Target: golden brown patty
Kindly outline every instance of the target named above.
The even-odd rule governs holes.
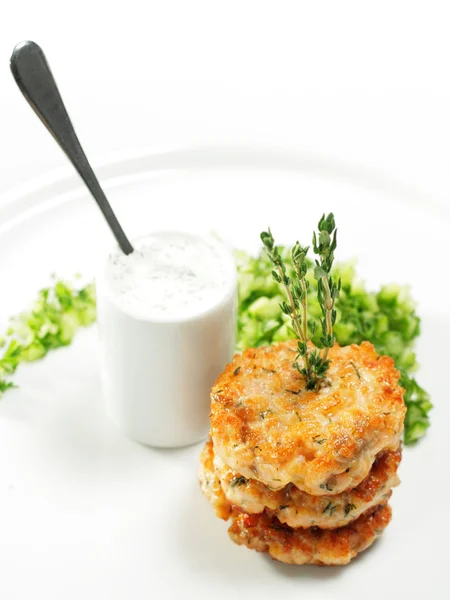
[[[328,372],[329,385],[323,385],[318,393],[305,389],[304,379],[293,365],[296,354],[296,342],[292,341],[255,349],[249,349],[234,358],[216,382],[212,390],[211,431],[215,452],[225,464],[246,478],[255,479],[275,490],[284,488],[289,482],[312,495],[337,494],[357,486],[368,474],[377,455],[383,451],[394,451],[399,447],[406,409],[402,398],[403,390],[398,384],[399,375],[391,358],[378,355],[369,342],[340,348],[337,344],[329,353],[331,363]]]
[[[386,502],[386,498],[393,487],[399,484],[397,471],[401,458],[401,450],[385,452],[376,459],[368,476],[356,488],[338,495],[314,496],[301,491],[291,484],[281,490],[273,491],[263,484],[253,479],[246,479],[213,456],[212,442],[208,441],[201,460],[208,460],[208,465],[214,463],[216,480],[220,481],[225,496],[229,503],[250,514],[261,513],[268,507],[280,521],[294,528],[316,526],[330,529],[346,525],[373,507]],[[208,477],[213,478],[211,471]]]
[[[213,455],[211,447],[207,444],[203,449],[201,457],[200,478],[202,490],[213,505],[218,516],[225,520],[231,518],[232,524],[229,530],[229,535],[234,542],[262,552],[267,552],[274,558],[283,562],[298,564],[346,564],[355,556],[373,543],[390,521],[391,513],[389,506],[379,506],[370,510],[348,525],[337,529],[320,529],[316,527],[294,529],[280,522],[273,512],[266,510],[262,513],[250,515],[241,512],[227,501],[213,466]],[[391,493],[384,499],[387,501]]]
[[[391,517],[391,508],[387,505],[381,505],[359,517],[349,525],[333,530],[325,530],[314,527],[307,529],[294,529],[282,524],[274,515],[263,513],[258,515],[236,514],[232,516],[232,524],[229,530],[229,535],[234,542],[255,550],[269,553],[271,557],[284,563],[299,564],[342,565],[346,564],[359,553],[366,549],[379,537],[390,521]]]

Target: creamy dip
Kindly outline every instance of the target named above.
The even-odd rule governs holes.
[[[230,270],[229,263],[223,259],[223,251],[211,241],[191,233],[153,233],[137,240],[134,245],[135,250],[131,255],[125,255],[119,250],[109,256],[106,275],[109,286],[115,297],[116,302],[122,310],[142,317],[170,319],[180,319],[196,315],[220,302],[230,284]]]
[[[126,257],[118,248],[109,255],[97,278],[97,298],[102,383],[108,414],[129,439],[159,447],[177,447],[197,442],[206,437],[209,429],[210,389],[217,376],[231,359],[235,350],[237,283],[236,265],[230,250],[217,240],[179,232],[149,234],[133,241],[134,252]]]

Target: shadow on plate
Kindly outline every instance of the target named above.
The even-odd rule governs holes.
[[[219,573],[223,578],[233,577],[233,587],[245,585],[254,586],[256,576],[261,583],[261,577],[266,578],[274,575],[286,579],[331,580],[336,578],[344,573],[343,567],[323,567],[311,565],[300,566],[284,564],[274,560],[266,554],[257,552],[234,544],[228,536],[227,531],[229,524],[217,518],[207,499],[203,497],[199,485],[194,482],[190,489],[186,491],[183,513],[179,515],[179,525],[176,530],[179,534],[176,543],[180,545],[181,552],[189,566],[189,571],[207,574],[213,576]]]
[[[250,552],[246,552],[241,548],[237,548],[230,540],[227,533],[227,524],[216,517],[214,511],[202,493],[196,475],[189,489],[185,489],[185,496],[182,512],[178,515],[177,538],[174,543],[178,545],[181,553],[185,558],[189,571],[213,578],[219,575],[225,578],[232,577],[234,587],[244,583],[251,584],[254,579],[254,572],[251,564],[254,558]]]

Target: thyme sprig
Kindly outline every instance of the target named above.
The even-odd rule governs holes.
[[[329,348],[332,348],[335,342],[335,337],[333,334],[333,326],[336,320],[335,300],[338,298],[341,287],[341,280],[335,281],[330,275],[334,260],[334,254],[337,244],[337,231],[335,224],[334,216],[331,212],[326,218],[324,214],[318,224],[319,233],[313,232],[313,247],[314,253],[320,258],[315,260],[314,276],[318,283],[318,300],[322,311],[323,319],[321,320],[322,330],[322,335],[320,340],[324,348],[323,361],[327,361]]]
[[[309,282],[307,278],[309,264],[307,258],[309,246],[303,246],[297,241],[291,251],[293,271],[289,274],[279,249],[270,230],[261,233],[261,239],[268,257],[273,267],[272,273],[273,279],[284,287],[287,300],[279,304],[283,313],[291,318],[293,331],[298,340],[297,353],[294,364],[297,369],[305,378],[306,388],[318,390],[322,381],[326,378],[326,373],[329,366],[328,351],[334,344],[333,326],[336,320],[335,302],[340,290],[340,281],[334,281],[330,274],[333,263],[337,240],[334,216],[330,213],[326,218],[324,214],[318,224],[318,234],[313,233],[313,249],[318,258],[315,261],[314,276],[318,283],[318,299],[322,312],[320,323],[322,330],[320,340],[323,350],[312,348],[308,343],[315,332],[318,324],[308,321],[308,298]],[[301,358],[302,362],[297,361]]]
[[[311,364],[307,344],[309,340],[307,314],[307,296],[308,284],[306,280],[307,266],[306,257],[309,247],[302,248],[297,241],[291,252],[294,269],[295,280],[287,274],[286,266],[275,243],[270,227],[267,232],[261,232],[261,238],[268,256],[274,268],[272,272],[273,279],[284,287],[288,303],[284,300],[280,305],[282,312],[291,318],[293,331],[298,339],[298,354],[295,360],[295,364],[299,371],[304,375],[308,383],[313,381]],[[304,362],[304,366],[300,367],[297,360],[301,356]]]

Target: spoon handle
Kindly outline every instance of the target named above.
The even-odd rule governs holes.
[[[10,64],[12,73],[17,84],[26,99],[65,153],[85,183],[104,215],[120,247],[125,254],[130,254],[133,249],[114,213],[90,165],[78,139],[42,49],[35,43],[31,41],[26,41],[17,45],[13,52]]]

